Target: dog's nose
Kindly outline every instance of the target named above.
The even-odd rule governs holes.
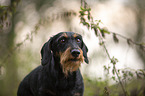
[[[77,57],[79,56],[80,52],[80,50],[78,49],[75,49],[71,50],[71,52],[72,56]]]

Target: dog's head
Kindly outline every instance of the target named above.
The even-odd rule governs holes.
[[[47,64],[49,64],[53,67],[55,63],[59,62],[59,64],[61,65],[62,71],[65,73],[63,74],[67,75],[69,71],[70,73],[77,70],[82,62],[85,61],[87,63],[89,62],[88,59],[87,55],[88,49],[84,43],[82,39],[82,36],[76,33],[72,32],[62,32],[50,38],[48,42],[45,43],[41,50],[42,61],[41,62],[43,66]],[[55,60],[57,57],[57,61]]]

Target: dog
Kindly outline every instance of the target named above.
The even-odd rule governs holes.
[[[42,57],[41,61],[41,65],[39,66],[30,73],[24,78],[20,84],[18,89],[17,96],[83,96],[84,89],[84,85],[82,76],[80,72],[79,68],[82,62],[85,61],[86,63],[90,63],[89,62],[87,55],[88,49],[84,42],[83,41],[82,37],[80,34],[72,32],[61,32],[57,34],[49,39],[43,46],[41,50],[41,57]]]

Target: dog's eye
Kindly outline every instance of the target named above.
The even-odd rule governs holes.
[[[60,40],[61,43],[65,43],[66,40],[64,38]]]
[[[76,42],[80,43],[81,40],[78,38],[76,38]]]

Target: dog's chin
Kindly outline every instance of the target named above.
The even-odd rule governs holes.
[[[80,59],[69,59],[68,61],[76,63],[74,62],[81,62]]]
[[[63,62],[62,66],[64,74],[67,76],[69,72],[70,73],[71,73],[78,70],[82,62],[82,60],[80,59],[73,59],[75,58],[71,59],[73,58],[69,59]]]

